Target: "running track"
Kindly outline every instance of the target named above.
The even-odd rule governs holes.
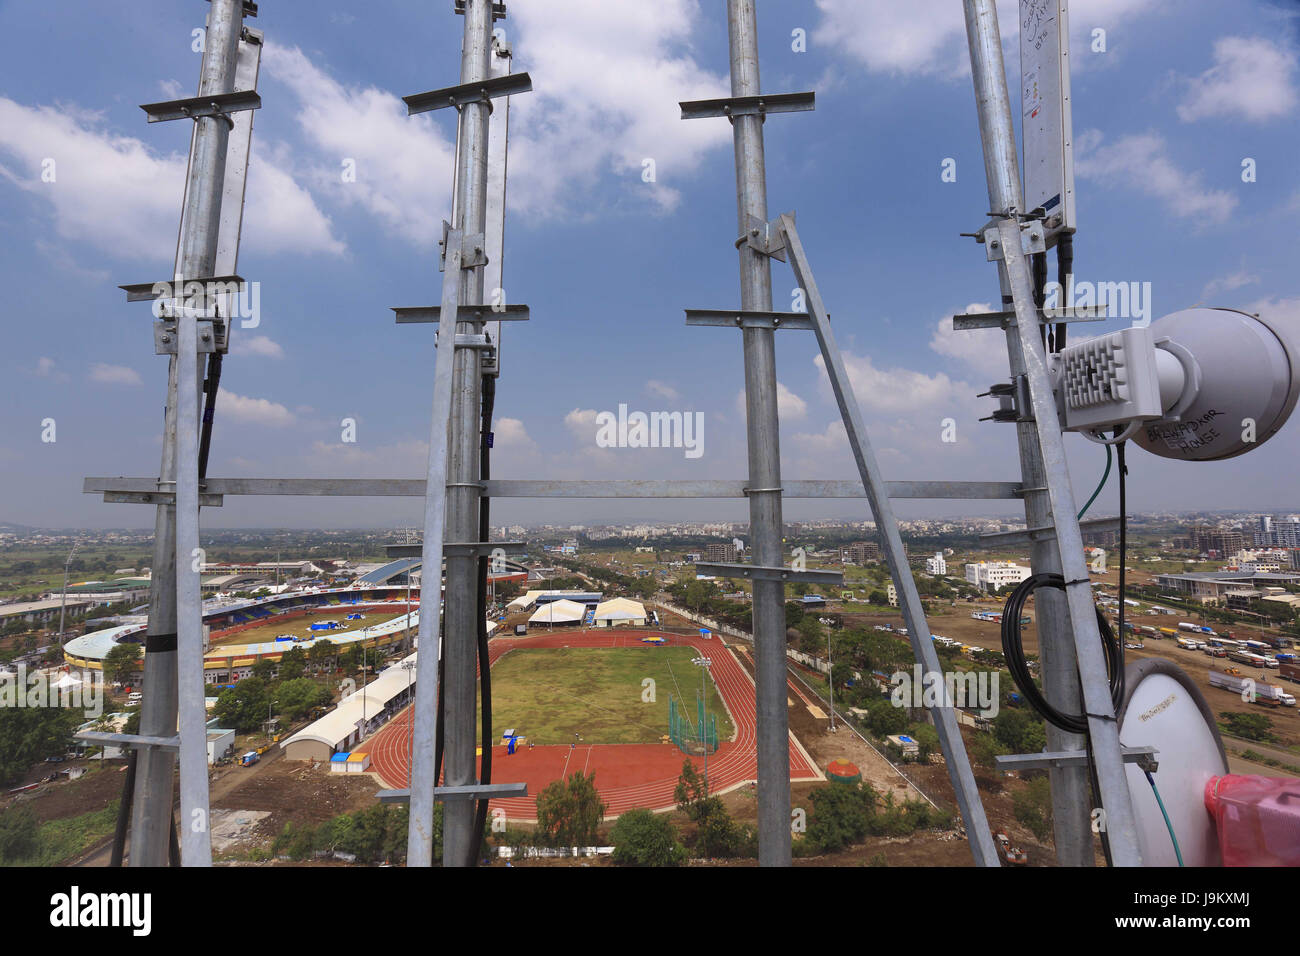
[[[637,807],[659,810],[675,806],[673,794],[685,756],[672,744],[541,746],[507,755],[505,746],[493,747],[493,780],[499,782],[526,782],[530,796],[491,801],[491,807],[504,809],[508,819],[533,820],[536,815],[535,798],[547,784],[576,771],[595,772],[596,785],[608,807],[607,819]],[[711,654],[711,673],[736,727],[736,739],[722,742],[708,761],[710,792],[719,793],[742,786],[756,778],[756,720],[754,681],[720,640],[691,635],[661,633],[671,646],[690,646]],[[371,769],[391,788],[407,787],[413,710],[407,708],[368,742],[355,748],[371,753]],[[653,631],[600,630],[564,631],[539,637],[505,637],[492,640],[489,645],[492,664],[514,648],[603,647],[642,647],[641,639]],[[793,782],[824,779],[792,735],[790,739],[790,771]]]

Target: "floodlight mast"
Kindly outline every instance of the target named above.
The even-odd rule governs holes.
[[[1024,381],[1033,407],[1022,409],[1017,429],[1027,527],[1043,533],[1030,535],[1033,571],[1063,574],[1068,586],[1065,592],[1044,588],[1036,592],[1044,692],[1061,711],[1087,714],[1106,830],[1115,865],[1142,865],[1133,813],[1082,548],[1082,540],[1040,334],[1041,323],[1024,243],[1043,245],[1043,223],[1025,221],[1018,159],[995,0],[963,0],[968,40],[993,222],[981,230],[991,258],[997,258],[1004,308],[1015,307],[1006,329],[1011,378]],[[1062,865],[1089,866],[1094,862],[1092,799],[1085,763],[1060,766],[1058,761],[1050,766],[1058,860]],[[1048,749],[1055,753],[1085,750],[1084,737],[1047,725]]]

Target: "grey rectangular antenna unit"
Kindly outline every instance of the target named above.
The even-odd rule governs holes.
[[[484,287],[486,302],[507,304],[503,280],[503,265],[510,97],[506,96],[499,101],[489,120],[489,150],[485,238],[487,261],[484,271]],[[502,322],[489,320],[483,327],[495,347],[482,355],[482,369],[484,373],[499,376]],[[511,47],[495,37],[489,63],[492,78],[509,75],[512,69]]]
[[[1045,239],[1052,246],[1058,233],[1073,233],[1076,228],[1071,100],[1070,96],[1068,0],[1019,0],[1024,177],[1024,213],[1041,208],[1045,213]]]

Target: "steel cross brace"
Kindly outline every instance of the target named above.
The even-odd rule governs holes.
[[[748,494],[747,480],[614,480],[490,479],[480,482],[484,495],[493,498],[601,498],[714,499],[743,498]],[[216,506],[224,496],[424,497],[426,479],[362,478],[206,478],[200,486]],[[884,483],[890,499],[1017,500],[1023,493],[1019,482],[896,481]],[[115,477],[88,477],[83,480],[83,493],[104,493],[106,501],[156,503],[167,493],[159,488],[157,478]],[[782,493],[787,498],[816,499],[866,498],[862,482],[843,480],[782,480]]]
[[[783,214],[779,220],[785,236],[785,245],[799,287],[803,289],[830,381],[880,535],[916,658],[928,674],[943,675],[906,556],[886,486],[869,442],[859,406],[831,328],[830,322],[791,214]],[[951,700],[945,699],[942,705],[930,708],[976,865],[999,866],[998,857]]]
[[[843,576],[840,572],[779,567],[770,567],[739,563],[696,562],[697,571],[721,577],[776,581],[786,583],[804,582],[831,585],[843,585]]]

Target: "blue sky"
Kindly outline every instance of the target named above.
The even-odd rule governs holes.
[[[738,305],[732,141],[725,121],[680,122],[677,101],[726,94],[725,3],[684,0],[512,0],[505,30],[535,92],[514,98],[505,286],[510,300],[531,305],[533,321],[508,327],[502,349],[495,477],[745,477],[741,345],[733,330],[686,328],[681,310]],[[261,283],[261,326],[236,332],[223,377],[210,471],[215,476],[422,476],[434,363],[433,327],[396,327],[388,307],[436,303],[440,286],[433,242],[449,204],[454,114],[407,118],[399,96],[455,83],[462,22],[445,3],[373,2],[363,7],[265,0],[253,25],[266,35],[239,273]],[[137,104],[194,94],[200,56],[190,47],[208,5],[197,1],[107,4],[0,2],[0,215],[5,342],[0,358],[8,399],[0,407],[0,521],[63,527],[147,526],[151,509],[108,505],[79,491],[83,475],[156,475],[166,361],[152,354],[148,307],[125,303],[117,284],[165,278],[171,266],[190,128],[179,123],[147,125]],[[817,112],[774,116],[766,125],[770,214],[794,209],[887,478],[1017,479],[1012,429],[976,420],[991,409],[974,395],[1006,374],[1000,333],[951,335],[947,316],[996,301],[997,275],[965,233],[982,224],[988,203],[959,0],[762,2],[759,10],[764,91],[817,90]],[[1155,317],[1197,304],[1263,309],[1300,333],[1295,221],[1300,209],[1297,6],[1264,0],[1078,0],[1072,5],[1074,129],[1079,146],[1077,278],[1152,282]],[[1297,510],[1294,476],[1300,432],[1294,424],[1251,455],[1224,463],[1180,464],[1133,451],[1130,502],[1135,510],[1229,509]],[[812,336],[779,334],[783,470],[790,479],[855,475]],[[415,524],[418,500],[230,500],[203,516],[207,526]],[[704,412],[704,455],[689,460],[680,449],[597,448],[594,417],[623,403],[633,410]],[[523,522],[745,517],[744,503],[501,502],[493,519]],[[1067,436],[1077,493],[1086,497],[1104,464],[1100,448]],[[865,503],[790,501],[788,518],[865,515]],[[908,502],[903,515],[996,512],[998,505]],[[1014,3],[1000,3],[1017,107]],[[774,262],[775,308],[788,308],[794,278]],[[956,419],[958,442],[940,442],[941,420]],[[341,442],[342,419],[357,420],[356,443]],[[1256,160],[1257,182],[1242,183],[1242,158]],[[945,158],[957,161],[957,182],[940,181]],[[45,418],[57,422],[57,442],[40,441]],[[343,160],[356,160],[357,182],[342,182]],[[642,182],[643,159],[655,159],[656,183]],[[807,52],[792,50],[793,30],[807,31]],[[44,159],[56,160],[56,181],[41,182]],[[1091,51],[1094,29],[1105,29],[1106,52]],[[1115,511],[1113,487],[1095,508]]]

